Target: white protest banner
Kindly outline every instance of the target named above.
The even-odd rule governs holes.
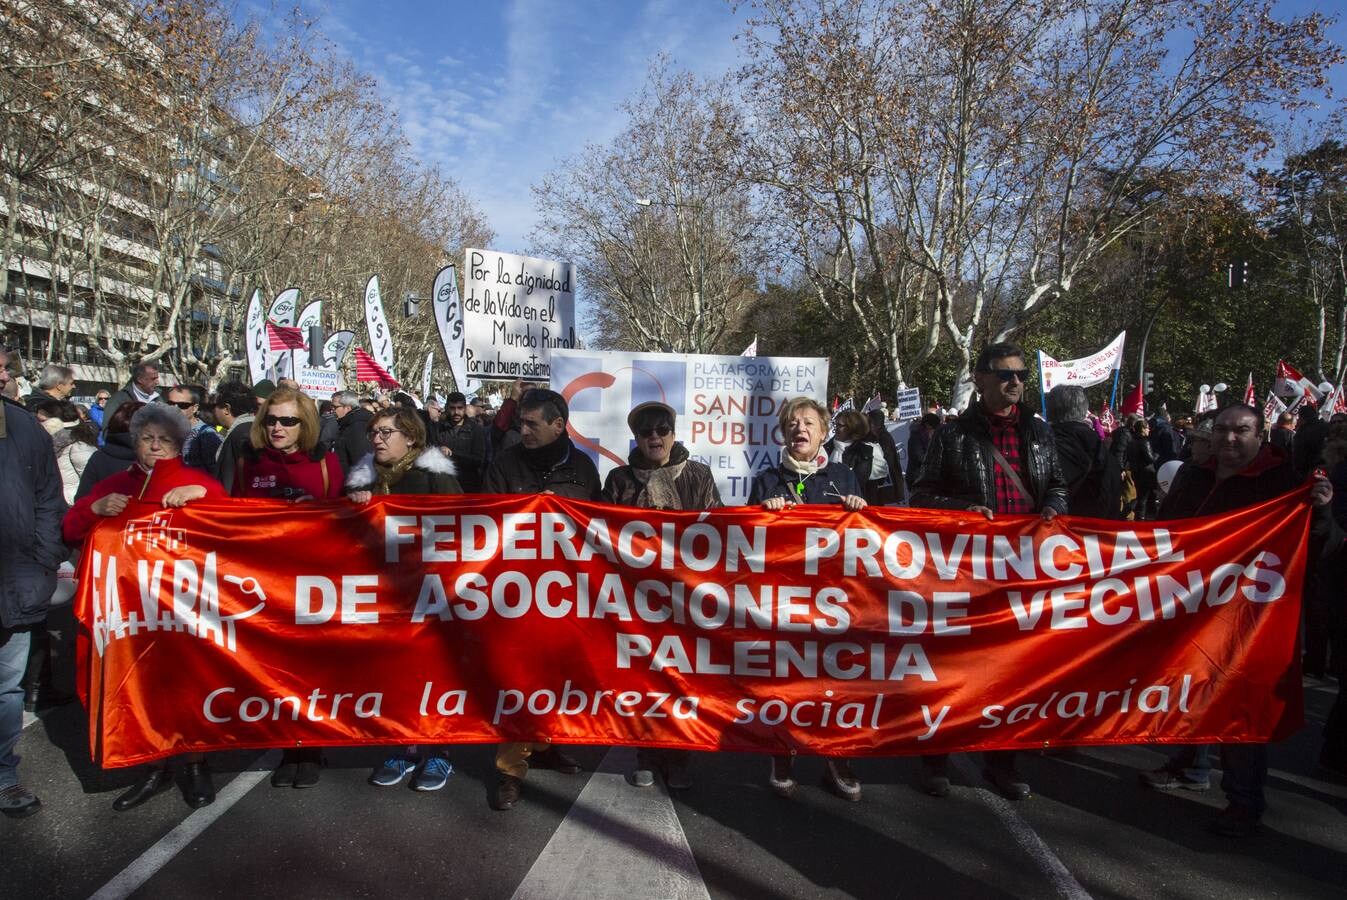
[[[373,275],[367,283],[364,296],[364,305],[367,328],[373,357],[383,369],[391,375],[394,374],[394,352],[392,336],[384,311],[380,293],[378,275]]]
[[[922,413],[920,390],[916,388],[909,388],[897,391],[897,420],[902,421],[921,417]]]
[[[465,251],[466,269],[464,308],[467,375],[481,378],[546,380],[550,378],[550,356],[554,349],[573,349],[578,345],[574,325],[574,266],[570,263],[469,248]]]
[[[431,383],[433,367],[433,350],[427,354],[423,369],[421,395],[424,399],[432,397],[431,388]]]
[[[1110,380],[1115,370],[1121,367],[1126,332],[1124,330],[1106,347],[1094,354],[1073,360],[1060,361],[1040,352],[1040,362],[1043,391],[1048,393],[1055,385],[1064,384],[1086,387]]]
[[[248,305],[246,316],[246,352],[251,383],[256,384],[267,377],[266,373],[271,364],[269,341],[265,328],[266,318],[261,289],[254,291]]]
[[[726,505],[743,505],[748,499],[753,473],[777,464],[782,443],[777,415],[785,400],[802,395],[826,402],[829,361],[825,358],[750,357],[587,351],[557,349],[551,356],[551,385],[570,405],[569,431],[578,448],[592,456],[603,478],[615,467],[627,464],[633,439],[625,417],[639,403],[658,399],[674,408],[677,418],[675,436],[695,459],[710,466]]]
[[[345,390],[345,384],[339,369],[319,368],[306,365],[299,365],[294,376],[302,391],[316,401],[330,400],[334,392]]]
[[[268,312],[267,318],[276,325],[292,327],[295,321],[300,292],[298,288],[291,287],[281,291],[274,300]],[[276,378],[290,377],[293,371],[292,354],[288,352],[272,353],[271,360]]]
[[[336,332],[329,336],[324,344],[324,368],[340,370],[347,354],[354,340],[356,334],[352,331],[346,330]]]
[[[458,291],[455,266],[447,265],[438,272],[433,283],[432,296],[435,319],[442,346],[452,373],[456,391],[468,392],[467,364],[464,354],[464,317]]]

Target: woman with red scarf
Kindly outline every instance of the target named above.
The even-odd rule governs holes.
[[[128,468],[101,479],[68,511],[62,523],[64,540],[70,544],[81,544],[101,519],[119,516],[132,500],[158,503],[165,507],[180,507],[199,499],[221,499],[226,496],[222,486],[206,472],[184,466],[180,455],[182,446],[191,431],[187,418],[175,407],[152,403],[139,408],[130,419],[130,434],[136,461]],[[183,798],[191,808],[201,808],[213,802],[215,795],[209,767],[202,753],[180,756],[184,769]],[[114,802],[113,807],[120,812],[136,807],[174,785],[172,764],[166,763],[157,767]]]
[[[318,448],[320,425],[316,403],[297,389],[277,387],[261,405],[251,426],[250,445],[239,461],[233,485],[234,497],[283,499],[293,502],[341,498],[343,490],[343,473],[336,453]],[[286,748],[280,764],[271,777],[273,787],[309,788],[317,785],[321,777],[322,748]]]

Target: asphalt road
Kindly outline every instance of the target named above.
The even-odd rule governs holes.
[[[76,705],[48,711],[23,734],[21,776],[44,801],[40,814],[25,820],[0,819],[0,895],[7,898],[82,897],[527,897],[949,897],[1341,897],[1347,894],[1347,782],[1316,769],[1320,730],[1337,685],[1306,682],[1308,728],[1271,751],[1270,806],[1261,835],[1240,841],[1209,835],[1205,823],[1224,805],[1221,792],[1160,794],[1138,786],[1135,772],[1161,762],[1158,752],[1131,746],[1024,756],[1020,765],[1036,791],[1025,803],[1007,803],[983,787],[973,758],[961,761],[950,797],[935,800],[915,788],[916,759],[865,759],[854,765],[865,786],[862,803],[845,803],[818,786],[822,761],[801,758],[796,769],[802,786],[792,800],[778,799],[766,789],[767,759],[739,754],[697,755],[693,790],[669,796],[661,787],[641,791],[622,782],[631,751],[576,747],[585,774],[530,773],[523,802],[514,812],[493,812],[485,802],[494,779],[491,747],[452,747],[455,772],[445,789],[434,793],[368,786],[365,778],[383,754],[375,748],[332,752],[321,784],[313,790],[272,789],[264,777],[276,752],[220,754],[213,758],[219,800],[195,814],[171,791],[128,813],[114,813],[110,802],[136,778],[133,770],[99,771],[88,759],[84,714]]]

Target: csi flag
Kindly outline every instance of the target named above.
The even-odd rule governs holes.
[[[1287,411],[1287,405],[1274,392],[1269,392],[1264,405],[1264,419],[1267,424],[1275,424],[1276,420],[1283,412]]]
[[[381,388],[388,389],[400,388],[400,383],[395,379],[361,347],[355,348],[356,373],[357,381],[364,382],[376,382]]]
[[[1300,399],[1308,392],[1312,398],[1316,400],[1322,396],[1317,387],[1307,378],[1283,360],[1279,360],[1276,369],[1276,377],[1273,388],[1274,393],[1284,398]]]
[[[302,330],[297,327],[290,327],[267,321],[266,326],[269,348],[274,351],[283,350],[301,350],[306,349]]]

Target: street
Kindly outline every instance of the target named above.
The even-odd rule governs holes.
[[[504,814],[486,806],[494,776],[490,746],[450,747],[455,771],[444,790],[432,793],[369,786],[365,780],[384,753],[375,747],[330,751],[321,785],[311,790],[273,789],[266,780],[278,751],[213,756],[217,802],[193,813],[174,789],[127,813],[114,813],[110,802],[136,779],[136,770],[100,771],[89,761],[83,711],[75,704],[32,716],[20,742],[21,776],[44,802],[40,814],[25,820],[0,820],[6,848],[5,897],[382,897],[386,896],[635,898],[640,897],[1341,897],[1347,868],[1347,784],[1316,769],[1320,727],[1336,692],[1335,684],[1306,679],[1307,728],[1272,750],[1268,810],[1261,835],[1243,841],[1208,834],[1205,822],[1224,805],[1221,792],[1160,794],[1140,787],[1135,773],[1163,761],[1155,749],[1105,747],[1022,755],[1020,767],[1035,789],[1029,801],[1011,804],[986,789],[974,757],[955,758],[953,791],[944,799],[929,798],[916,787],[916,759],[860,759],[854,766],[865,786],[862,803],[846,804],[819,786],[822,760],[801,757],[796,767],[800,788],[789,801],[768,792],[766,758],[741,754],[696,755],[692,790],[669,796],[662,786],[637,790],[621,779],[635,755],[631,749],[576,748],[584,774],[530,773],[520,807]]]

